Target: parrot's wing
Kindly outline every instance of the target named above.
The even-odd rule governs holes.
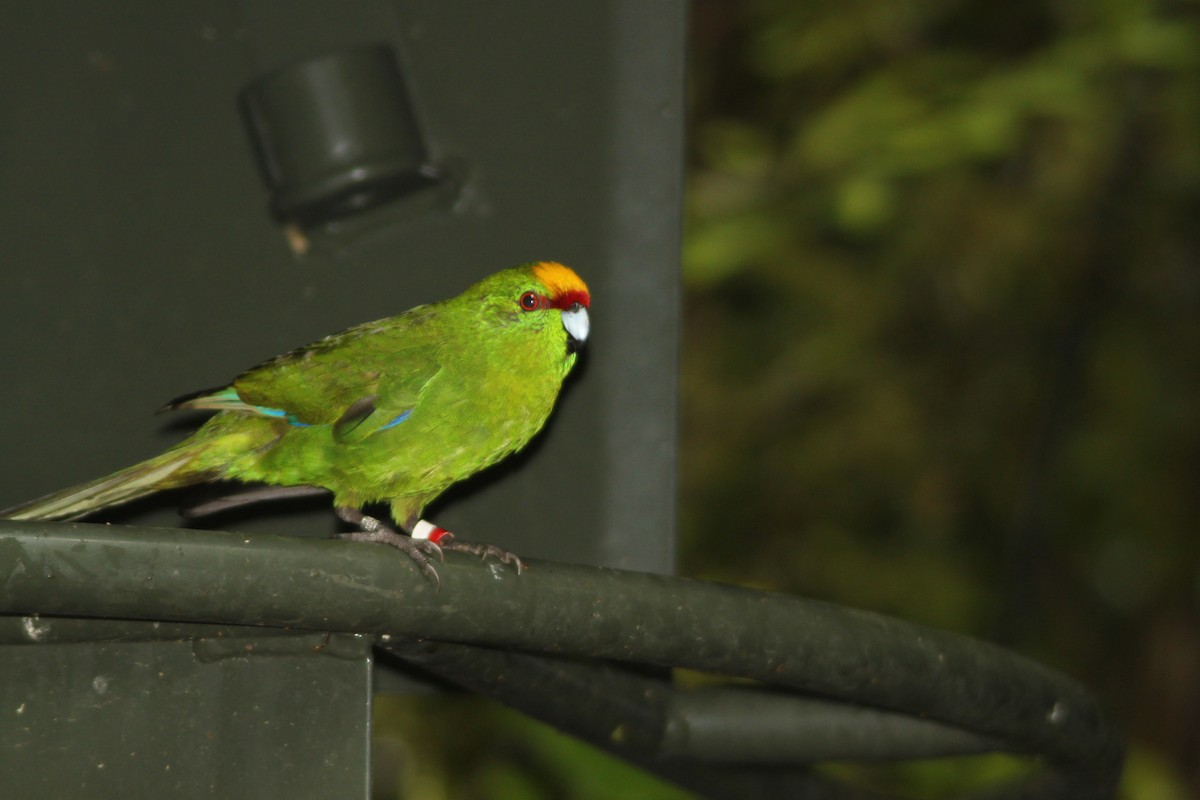
[[[415,399],[410,402],[397,402],[397,398],[389,396],[389,404],[384,406],[379,395],[370,395],[353,402],[333,424],[333,436],[336,441],[345,444],[359,441],[374,433],[387,429],[399,424],[408,418],[416,404]]]
[[[230,386],[183,397],[166,407],[240,411],[281,418],[296,426],[333,425],[335,438],[348,443],[400,423],[418,402],[422,389],[440,370],[437,341],[431,335],[424,306],[399,316],[360,325],[265,362],[240,375]]]

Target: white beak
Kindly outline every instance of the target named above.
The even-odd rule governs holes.
[[[569,308],[561,312],[562,322],[570,340],[569,344],[575,349],[582,345],[588,338],[590,327],[590,322],[587,309],[581,303],[575,303]]]

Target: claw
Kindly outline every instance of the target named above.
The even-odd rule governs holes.
[[[441,563],[445,560],[443,548],[437,543],[426,539],[415,539],[396,531],[378,519],[364,514],[356,509],[338,508],[337,513],[342,519],[357,526],[359,530],[337,534],[337,538],[355,541],[387,544],[406,554],[417,566],[425,577],[433,581],[436,590],[440,591],[441,584],[440,577],[431,557],[436,557]]]
[[[510,551],[490,543],[469,542],[458,540],[453,533],[444,530],[436,542],[444,549],[476,555],[482,560],[492,557],[502,563],[513,566],[518,576],[522,573],[524,566],[519,557]]]
[[[342,507],[335,511],[341,519],[355,526],[360,530],[338,534],[338,538],[356,541],[383,543],[399,549],[411,558],[426,577],[434,581],[438,591],[441,585],[440,578],[432,562],[431,555],[444,564],[446,550],[462,552],[479,556],[482,561],[490,557],[513,567],[518,575],[522,574],[525,566],[518,556],[510,551],[493,544],[460,541],[451,532],[420,519],[413,527],[411,536],[398,532],[379,519],[365,514],[356,508]]]

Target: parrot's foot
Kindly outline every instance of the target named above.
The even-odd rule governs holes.
[[[436,542],[425,539],[417,539],[397,532],[377,518],[369,516],[356,509],[348,508],[339,508],[335,511],[341,519],[360,528],[356,531],[338,534],[338,538],[354,541],[370,542],[387,544],[401,551],[414,561],[423,574],[435,583],[436,588],[440,591],[440,577],[433,563],[433,558],[444,561],[443,548]]]
[[[457,539],[453,533],[443,528],[435,526],[425,520],[419,520],[413,528],[412,537],[417,540],[427,541],[445,550],[461,552],[477,556],[484,560],[490,557],[514,567],[518,575],[524,570],[524,564],[517,555],[494,544],[463,541]]]

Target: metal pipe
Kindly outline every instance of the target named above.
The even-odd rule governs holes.
[[[533,561],[521,577],[506,567],[451,554],[441,570],[443,589],[438,593],[399,552],[347,542],[208,531],[134,528],[73,523],[0,522],[0,608],[9,613],[166,620],[382,634],[698,670],[753,679],[823,697],[942,723],[1001,742],[1002,748],[1041,756],[1097,798],[1113,792],[1120,769],[1121,741],[1089,693],[1059,673],[985,642],[869,613],[783,595],[664,576]]]

